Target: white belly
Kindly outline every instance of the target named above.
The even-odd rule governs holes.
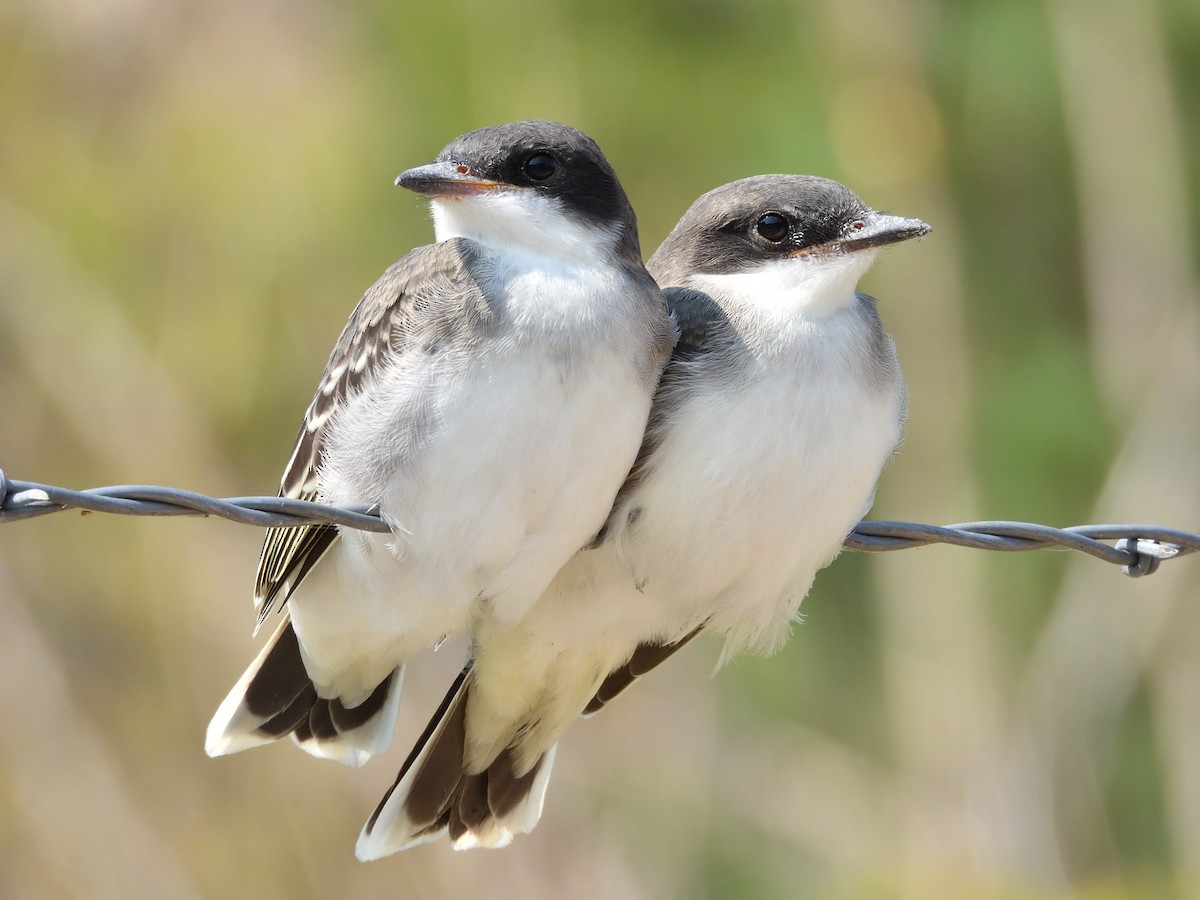
[[[310,672],[321,691],[351,697],[370,688],[411,655],[466,627],[484,610],[501,621],[516,621],[525,615],[561,566],[599,530],[639,445],[649,407],[647,388],[618,354],[596,350],[584,361],[526,353],[495,355],[463,376],[429,369],[392,372],[392,381],[363,398],[329,450],[322,476],[332,503],[378,502],[393,535],[375,535],[348,529],[327,558],[288,601]],[[415,416],[423,417],[419,432],[403,426]],[[409,398],[422,398],[429,408],[414,409]]]
[[[702,399],[661,448],[670,461],[650,477],[637,500],[643,511],[634,524],[622,531],[617,551],[632,571],[640,589],[663,618],[658,627],[680,635],[707,621],[707,629],[728,636],[728,652],[777,649],[817,571],[834,559],[846,535],[869,508],[877,478],[899,441],[900,415],[898,398],[874,395],[844,382],[802,385],[803,396],[785,396],[796,388],[783,378],[775,385],[757,385],[750,394],[727,393]]]
[[[847,534],[869,508],[878,476],[900,440],[902,388],[886,392],[867,389],[837,366],[816,366],[802,371],[778,367],[738,389],[715,378],[676,412],[656,454],[657,461],[599,549],[581,553],[559,574],[529,625],[565,643],[614,640],[627,654],[638,642],[678,639],[700,625],[727,637],[726,655],[743,650],[773,651],[781,644],[817,571],[836,557]]]

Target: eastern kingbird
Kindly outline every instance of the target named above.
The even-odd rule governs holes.
[[[451,142],[432,164],[408,170],[395,183],[430,199],[438,243],[414,250],[386,271],[361,300],[336,344],[300,431],[279,493],[338,505],[375,504],[392,533],[378,534],[324,525],[277,528],[267,533],[254,592],[260,626],[273,608],[284,614],[272,637],[220,706],[207,731],[209,755],[232,753],[288,735],[311,753],[356,766],[387,746],[394,723],[404,665],[413,655],[482,621],[520,622],[562,566],[600,530],[642,441],[652,396],[675,336],[663,296],[642,263],[634,212],[611,166],[593,140],[573,128],[549,122],[523,122],[473,131]]]
[[[579,715],[594,712],[702,629],[725,637],[723,660],[741,651],[771,652],[782,645],[816,573],[837,555],[846,536],[871,505],[877,478],[899,443],[906,407],[905,391],[892,341],[883,329],[874,301],[855,289],[882,247],[930,232],[922,221],[874,213],[843,185],[822,178],[774,175],[745,179],[716,189],[696,201],[649,262],[682,333],[659,386],[641,451],[593,547],[578,554],[558,575],[531,614],[517,622],[482,621],[474,631],[473,656],[359,837],[358,856],[371,859],[448,833],[457,848],[503,845],[538,822],[558,738]]]

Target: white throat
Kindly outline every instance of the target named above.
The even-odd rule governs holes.
[[[518,253],[547,258],[563,266],[593,265],[597,260],[609,259],[619,237],[615,227],[603,228],[583,224],[564,212],[558,201],[541,195],[530,189],[510,188],[453,198],[438,198],[430,203],[438,242],[460,237],[470,239],[507,255]]]
[[[693,280],[700,288],[706,282],[730,295],[745,297],[755,310],[767,315],[815,317],[834,313],[855,304],[857,283],[874,261],[877,250],[832,254],[803,254],[796,257],[774,260],[752,268],[729,274],[706,274],[694,276]]]

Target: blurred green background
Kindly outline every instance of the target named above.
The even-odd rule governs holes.
[[[907,442],[882,482],[873,516],[931,522],[1010,517],[1059,525],[1118,520],[1200,527],[1200,5],[1193,0],[750,0],[400,3],[261,0],[9,0],[0,6],[0,463],[10,476],[77,487],[149,481],[222,495],[272,493],[329,348],[360,294],[389,263],[433,234],[422,202],[390,186],[392,177],[471,128],[533,116],[570,121],[604,146],[639,212],[647,254],[700,192],[750,173],[802,171],[842,179],[874,207],[931,221],[932,237],[888,252],[865,281],[896,338],[912,394]],[[212,761],[201,751],[206,720],[252,655],[250,590],[261,534],[220,521],[66,515],[3,527],[0,550],[0,897],[1179,898],[1200,896],[1200,558],[1183,559],[1140,581],[1069,552],[1004,555],[948,548],[843,557],[819,578],[789,647],[770,660],[741,659],[710,680],[718,642],[700,641],[564,741],[540,828],[505,851],[456,854],[440,843],[365,866],[353,861],[354,838],[459,662],[452,647],[413,667],[394,749],[359,772],[316,761],[285,745]]]

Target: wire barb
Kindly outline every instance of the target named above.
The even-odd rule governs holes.
[[[997,551],[1026,551],[1054,548],[1072,549],[1121,567],[1125,574],[1134,578],[1154,573],[1162,561],[1200,550],[1200,534],[1156,525],[1128,524],[1100,524],[1059,528],[1027,522],[988,521],[939,526],[900,521],[864,520],[846,537],[845,548],[873,552],[908,549],[938,543]],[[262,527],[284,527],[315,524],[332,524],[380,533],[390,531],[374,506],[334,507],[319,503],[275,496],[236,497],[220,499],[182,489],[147,485],[110,486],[78,491],[50,485],[9,479],[0,468],[0,524],[33,518],[70,509],[138,516],[213,516]]]

